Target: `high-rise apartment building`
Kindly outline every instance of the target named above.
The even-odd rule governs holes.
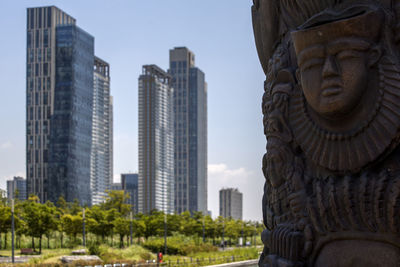
[[[138,174],[134,173],[129,173],[125,174],[121,174],[121,183],[123,191],[129,195],[129,199],[128,204],[132,205],[132,210],[135,215],[139,212],[138,203]]]
[[[148,213],[154,209],[170,213],[174,213],[174,127],[173,104],[173,90],[170,84],[170,76],[164,71],[156,65],[144,65],[139,80],[139,96],[138,100],[139,112],[139,196],[139,212]]]
[[[112,156],[113,150],[112,127],[112,100],[110,94],[110,68],[108,63],[97,57],[94,57],[94,75],[93,108],[92,139],[91,166],[91,184],[92,204],[98,204],[104,201],[106,194],[106,190],[109,190],[112,182],[112,173],[113,167]]]
[[[56,202],[60,196],[71,202],[76,198],[83,204],[91,202],[90,187],[90,159],[92,139],[93,87],[94,38],[77,26],[75,19],[54,6],[27,8],[27,31],[26,126],[27,192],[38,195],[42,202],[49,200]]]
[[[174,151],[175,169],[175,212],[180,213],[187,210],[192,211],[202,211],[205,215],[207,212],[207,85],[205,81],[205,75],[199,68],[195,67],[195,54],[185,47],[176,47],[170,51],[170,66],[169,73],[172,77],[172,82],[171,84],[174,89],[174,128],[175,134],[174,143],[175,147]]]
[[[26,200],[27,198],[26,184],[26,180],[24,178],[20,177],[14,177],[13,180],[7,180],[7,198],[10,200],[16,198],[17,198],[20,200]]]
[[[232,218],[238,220],[238,219],[242,220],[242,212],[243,198],[242,193],[237,190],[239,189],[228,188],[224,188],[226,189],[222,189],[219,191],[220,197],[219,196],[220,204],[220,216],[227,218],[231,217]]]

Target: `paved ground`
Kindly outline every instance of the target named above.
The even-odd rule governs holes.
[[[243,267],[247,266],[250,267],[257,266],[258,262],[258,259],[254,259],[256,260],[250,260],[235,262],[228,263],[216,265],[209,265],[209,267]]]
[[[40,257],[40,255],[29,255],[25,256],[15,256],[15,263],[24,263],[30,260],[31,258]],[[11,257],[0,257],[0,263],[11,263],[12,261]]]

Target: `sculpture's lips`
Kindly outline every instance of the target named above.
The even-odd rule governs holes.
[[[331,79],[323,81],[322,86],[322,90],[321,95],[325,97],[333,96],[341,93],[342,91],[342,86],[340,80],[336,78],[332,79]]]
[[[342,88],[339,86],[335,86],[333,87],[329,87],[323,90],[321,94],[323,95],[321,96],[327,97],[337,95],[341,93],[342,92]]]

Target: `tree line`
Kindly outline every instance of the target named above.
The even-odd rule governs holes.
[[[35,243],[37,243],[41,254],[43,238],[47,239],[47,247],[50,248],[50,240],[53,240],[53,246],[63,248],[79,245],[83,236],[83,225],[85,225],[85,234],[88,241],[114,244],[114,236],[119,236],[119,246],[122,247],[129,242],[131,236],[136,239],[138,243],[153,236],[157,237],[170,236],[177,234],[193,237],[200,242],[211,242],[215,245],[223,239],[235,242],[239,237],[243,237],[244,242],[248,239],[260,234],[263,229],[262,223],[219,217],[213,220],[210,215],[205,215],[201,212],[184,212],[180,214],[165,214],[161,211],[155,210],[148,214],[131,214],[132,206],[126,202],[130,196],[122,191],[109,191],[105,201],[97,205],[81,207],[77,200],[68,204],[62,196],[55,204],[49,201],[41,205],[38,196],[32,195],[25,201],[16,201],[14,211],[16,247],[21,248],[21,238],[30,238],[30,247],[36,250]],[[7,248],[7,237],[11,231],[11,207],[6,198],[0,198],[0,247]]]

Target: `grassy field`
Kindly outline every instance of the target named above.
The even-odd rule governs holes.
[[[181,264],[196,263],[199,265],[207,265],[258,258],[260,249],[253,247],[249,248],[233,248],[223,251],[193,253],[187,256],[175,255],[164,255],[164,263],[176,264],[178,262]],[[156,254],[138,245],[133,245],[123,249],[112,248],[104,245],[100,245],[99,250],[100,252],[98,256],[102,259],[104,263],[114,263],[121,262],[133,264],[156,260]],[[43,249],[42,254],[38,257],[32,258],[28,263],[13,265],[16,266],[56,266],[61,263],[59,258],[64,255],[71,255],[72,249]],[[0,252],[4,256],[11,256],[11,252],[2,250]],[[0,266],[10,266],[10,264],[0,264]],[[77,247],[73,250],[83,248],[81,247]],[[19,256],[19,251],[15,255]],[[88,263],[79,263],[83,265]]]

